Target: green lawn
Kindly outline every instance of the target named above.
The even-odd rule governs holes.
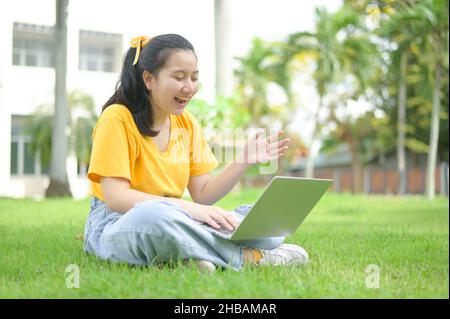
[[[73,238],[83,231],[84,222],[88,212],[88,201],[56,200],[35,201],[27,200],[0,199],[0,298],[449,298],[449,207],[447,198],[439,198],[432,202],[420,197],[403,197],[338,195],[330,193],[325,196],[297,232],[288,238],[287,242],[299,244],[307,249],[312,260],[308,266],[299,268],[267,267],[247,267],[240,272],[228,270],[206,275],[186,267],[140,268],[106,262],[84,253],[82,249],[82,242]],[[229,196],[217,205],[230,210],[242,203],[252,203],[261,191],[256,189]],[[72,273],[66,272],[66,267],[71,264],[78,265],[80,272],[80,288],[67,288],[66,283]],[[366,272],[366,267],[372,264],[379,268],[379,288],[367,288],[366,279],[374,274]]]

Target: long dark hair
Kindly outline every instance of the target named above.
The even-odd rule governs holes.
[[[145,136],[155,136],[159,134],[159,131],[152,131],[153,121],[152,106],[149,99],[149,93],[141,76],[145,70],[157,77],[159,71],[165,64],[170,55],[172,50],[177,49],[190,50],[195,54],[194,48],[190,42],[182,36],[175,34],[164,34],[152,38],[148,44],[141,49],[138,64],[132,65],[137,48],[129,48],[124,58],[120,78],[116,85],[114,93],[102,108],[102,112],[109,106],[113,104],[122,104],[128,108],[132,115],[140,133]]]

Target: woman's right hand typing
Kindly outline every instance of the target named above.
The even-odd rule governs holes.
[[[207,224],[216,229],[225,228],[231,231],[237,227],[237,222],[229,212],[219,207],[209,205],[205,205],[193,203],[186,211],[193,219]]]

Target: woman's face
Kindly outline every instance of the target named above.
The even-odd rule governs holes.
[[[150,99],[152,106],[156,108],[162,113],[178,115],[181,114],[188,103],[198,90],[198,74],[197,59],[192,51],[188,50],[177,49],[172,52],[164,65],[159,71],[156,77],[147,72],[143,73],[144,82],[148,90],[151,92]]]

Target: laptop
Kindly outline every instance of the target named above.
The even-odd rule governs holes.
[[[202,222],[197,222],[212,233],[220,237],[235,241],[255,239],[269,237],[275,237],[286,236],[294,233],[299,227],[316,204],[325,193],[332,183],[332,179],[321,179],[279,176],[275,176],[266,187],[246,216],[233,211],[230,212],[238,223],[238,227],[231,231],[225,228],[216,229]]]

